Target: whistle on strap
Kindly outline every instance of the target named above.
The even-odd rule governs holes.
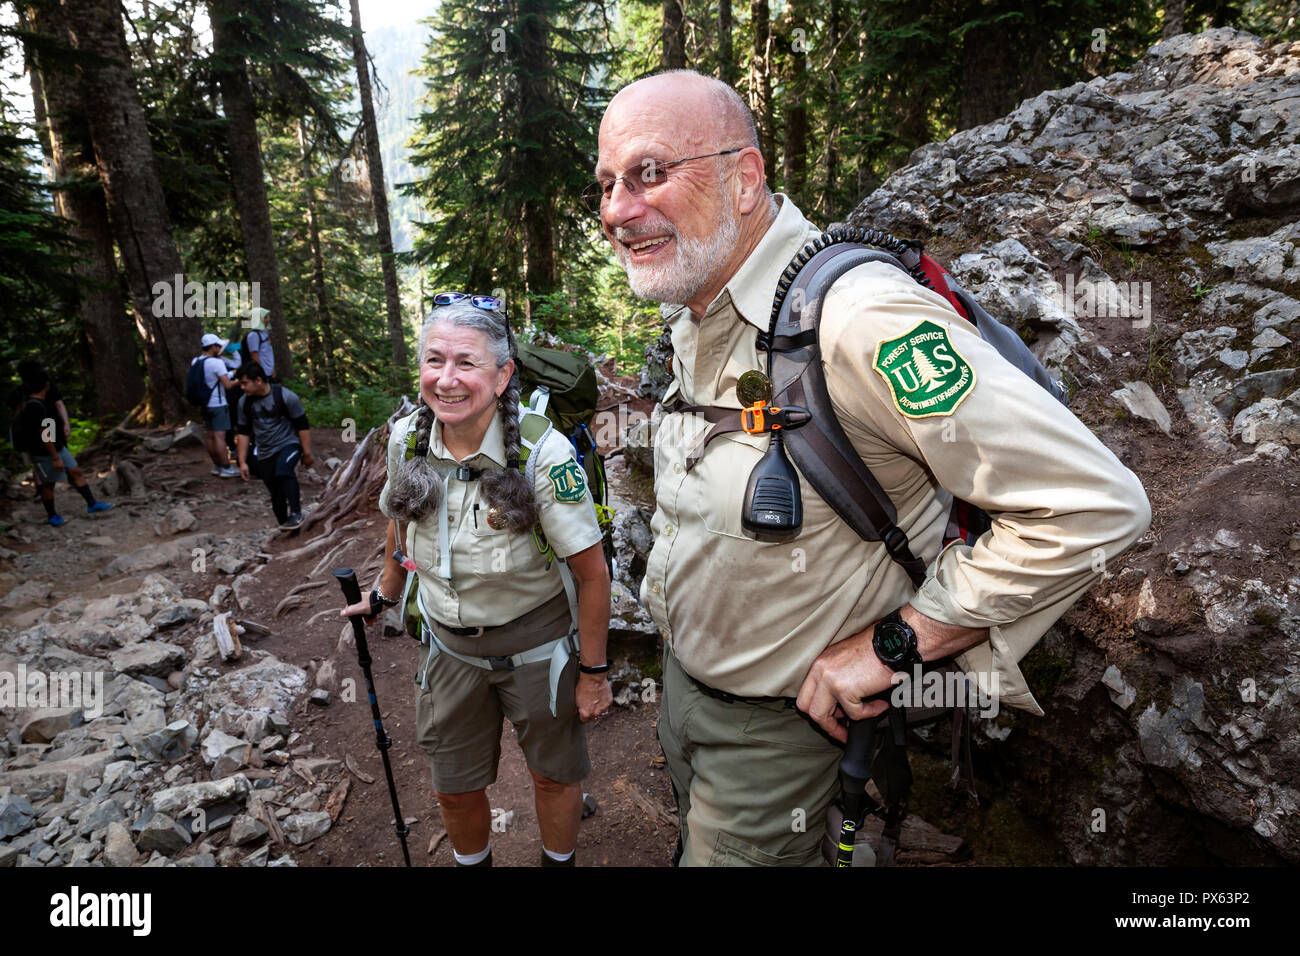
[[[760,434],[779,430],[783,428],[795,428],[807,423],[812,417],[808,410],[799,406],[774,407],[769,405],[764,401],[759,401],[753,405],[740,410],[740,428],[750,434]]]

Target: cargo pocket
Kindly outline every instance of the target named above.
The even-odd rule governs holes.
[[[823,864],[820,846],[815,841],[810,849],[781,855],[767,852],[739,838],[725,832],[718,832],[709,866],[726,867],[800,867],[817,866]]]
[[[743,739],[784,751],[795,753],[822,753],[829,754],[840,749],[822,736],[794,710],[778,704],[759,704],[752,707],[751,713],[740,733]]]

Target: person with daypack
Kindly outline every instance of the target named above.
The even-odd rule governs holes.
[[[941,295],[884,259],[856,266],[811,302],[820,312],[819,326],[797,326],[769,337],[775,295],[793,258],[821,233],[785,196],[770,193],[752,118],[740,97],[725,83],[687,71],[673,71],[634,82],[614,96],[601,122],[595,181],[586,193],[635,295],[664,303],[674,351],[673,375],[656,435],[656,512],[641,597],[665,638],[664,687],[657,727],[679,808],[681,865],[821,865],[824,821],[837,793],[837,769],[851,722],[882,714],[896,675],[954,657],[966,672],[985,672],[1003,704],[1042,713],[1016,664],[1055,621],[1150,524],[1150,507],[1140,481],[1070,412],[1001,354]],[[826,428],[836,417],[855,458],[887,494],[897,515],[889,545],[862,537],[849,523],[851,500],[835,509],[813,488],[855,468],[847,458],[810,459],[797,471],[784,453],[801,429]],[[821,380],[830,398],[810,414],[814,394],[779,411],[765,404],[790,389],[768,360],[817,347],[822,359],[803,381]],[[991,529],[941,548],[954,496],[988,512]],[[907,541],[915,560],[900,564]]]
[[[278,383],[279,379],[275,377],[275,359],[269,331],[267,327],[266,318],[270,313],[267,309],[255,306],[246,311],[247,320],[246,324],[249,330],[242,339],[241,350],[244,362],[257,362],[262,368],[271,384]]]
[[[16,367],[21,382],[10,391],[8,404],[10,411],[10,442],[23,457],[24,463],[30,463],[31,452],[22,447],[26,443],[20,437],[22,408],[28,396],[24,381],[49,380],[49,391],[45,400],[47,405],[52,406],[62,424],[65,435],[70,434],[71,429],[69,413],[57,385],[40,364],[32,360],[21,360]],[[33,466],[33,481],[38,493],[43,482],[39,472]]]
[[[246,482],[251,472],[262,480],[270,493],[273,511],[280,529],[293,530],[302,524],[300,489],[295,469],[300,460],[309,468],[315,466],[310,444],[310,427],[303,404],[295,393],[279,384],[270,384],[265,372],[256,361],[243,363],[236,374],[243,393],[236,406],[238,472]]]
[[[205,429],[205,447],[213,464],[211,475],[223,478],[237,477],[240,471],[231,464],[225,435],[231,427],[230,407],[226,392],[234,386],[227,372],[226,366],[219,356],[227,341],[212,333],[202,335],[200,354],[192,360],[186,383],[186,395],[190,403],[201,408]]]
[[[605,714],[612,702],[606,657],[610,586],[593,500],[568,440],[533,412],[521,413],[515,342],[502,303],[494,297],[441,293],[427,317],[419,341],[421,408],[394,424],[388,447],[388,478],[378,505],[390,519],[383,572],[369,599],[344,609],[343,615],[373,614],[402,602],[404,582],[412,591],[423,647],[417,672],[416,734],[430,761],[433,784],[458,866],[491,866],[491,816],[485,788],[496,779],[503,715],[512,722],[532,777],[542,843],[541,865],[573,865],[583,798],[581,782],[590,772],[584,723]]]
[[[68,426],[66,411],[60,412],[52,398],[54,385],[39,366],[29,365],[22,368],[22,385],[24,397],[15,434],[20,443],[20,449],[31,455],[39,481],[38,489],[50,525],[57,527],[65,523],[65,519],[56,512],[54,501],[55,484],[60,480],[67,480],[85,500],[88,515],[110,510],[113,504],[96,500],[75,458],[67,448]]]

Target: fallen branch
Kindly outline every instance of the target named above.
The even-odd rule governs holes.
[[[344,760],[345,767],[358,779],[364,783],[371,784],[375,783],[375,778],[363,772],[358,766],[356,761],[351,754],[346,754]]]

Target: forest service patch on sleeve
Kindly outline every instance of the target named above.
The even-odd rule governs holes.
[[[904,335],[878,344],[873,365],[889,386],[896,406],[904,416],[915,418],[950,415],[973,389],[976,379],[974,371],[953,346],[944,328],[928,320],[922,322]]]
[[[575,503],[583,500],[585,493],[585,481],[582,469],[576,462],[571,460],[552,466],[548,471],[548,476],[552,482],[554,497],[557,502],[568,503]]]

